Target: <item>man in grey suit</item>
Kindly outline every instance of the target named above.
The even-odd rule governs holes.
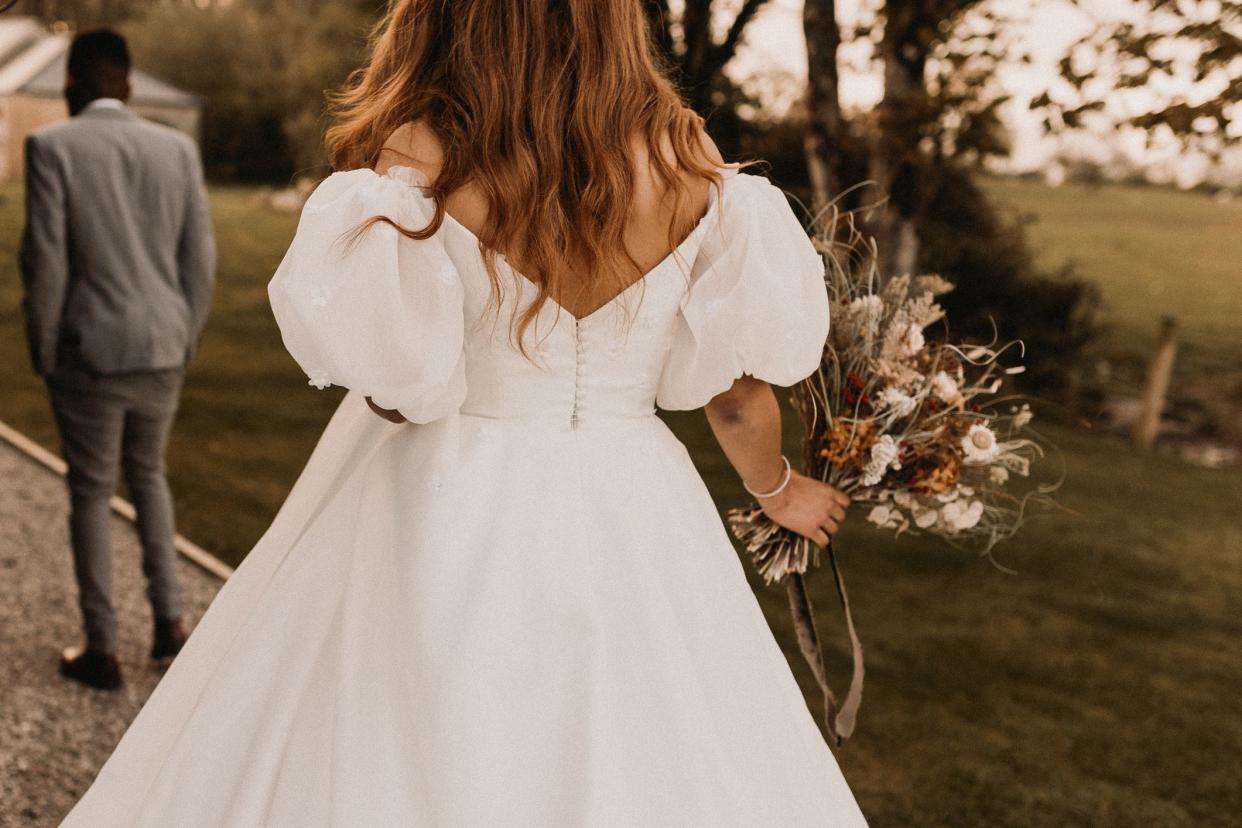
[[[35,370],[46,378],[69,472],[71,541],[86,635],[86,649],[64,654],[60,671],[68,677],[96,687],[115,689],[123,683],[116,656],[117,622],[111,599],[110,499],[122,470],[136,507],[148,593],[156,623],[151,657],[165,662],[177,653],[185,639],[175,565],[173,508],[164,468],[164,454],[186,366],[192,358],[208,313],[214,280],[215,249],[197,145],[189,136],[141,118],[128,109],[130,59],[125,41],[113,31],[97,30],[76,37],[69,52],[65,94],[72,118],[31,132],[25,143],[27,219],[20,255],[29,346]]]

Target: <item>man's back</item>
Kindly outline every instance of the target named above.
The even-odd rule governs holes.
[[[74,118],[34,132],[27,140],[28,222],[22,250],[23,273],[27,282],[27,310],[35,368],[46,374],[62,359],[77,361],[102,374],[184,366],[192,353],[207,312],[213,279],[215,250],[202,189],[202,174],[196,146],[188,136],[147,121],[122,106],[95,105]]]
[[[26,225],[20,253],[28,334],[33,366],[46,380],[66,462],[71,507],[70,534],[86,648],[66,651],[59,668],[65,677],[99,689],[118,689],[123,683],[117,652],[118,619],[111,598],[111,514],[108,503],[122,471],[136,509],[154,628],[151,657],[159,662],[175,655],[185,640],[176,568],[174,515],[164,458],[185,372],[207,315],[214,280],[215,252],[197,148],[189,138],[138,118],[122,103],[130,96],[130,54],[121,34],[101,28],[75,35],[67,55],[64,94],[72,119],[37,131],[26,138]]]

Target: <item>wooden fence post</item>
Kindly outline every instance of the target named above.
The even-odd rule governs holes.
[[[1149,368],[1143,391],[1139,416],[1134,425],[1131,439],[1140,448],[1151,448],[1157,435],[1171,377],[1176,350],[1176,320],[1171,316],[1164,316],[1162,322],[1155,353]]]

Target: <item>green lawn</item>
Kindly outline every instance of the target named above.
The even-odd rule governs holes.
[[[1237,643],[1242,635],[1242,528],[1235,519],[1242,469],[1203,470],[1159,454],[1145,454],[1109,437],[1048,425],[1069,477],[1059,496],[1068,511],[1040,515],[998,554],[1016,576],[922,538],[893,539],[867,531],[856,516],[837,541],[868,656],[868,690],[857,735],[838,756],[874,826],[1225,826],[1242,813],[1242,722],[1235,708],[1242,672]],[[296,220],[254,208],[246,189],[218,188],[212,193],[222,256],[219,294],[200,359],[191,372],[170,457],[182,531],[228,560],[239,560],[266,525],[304,461],[338,397],[310,389],[281,348],[263,290]],[[1039,214],[1031,235],[1048,265],[1072,257],[1102,288],[1113,330],[1106,345],[1115,354],[1145,355],[1158,315],[1168,309],[1182,319],[1188,356],[1178,372],[1235,358],[1242,328],[1239,241],[1225,231],[1242,225],[1242,205],[1218,205],[1201,196],[1128,188],[1050,190],[1031,184],[991,180],[987,187],[1013,207]],[[21,221],[17,188],[0,188],[0,418],[54,446],[43,389],[29,374],[20,323],[13,254]],[[677,415],[669,421],[691,448],[721,505],[738,502],[741,492],[696,415]],[[820,573],[811,581],[839,684],[846,680],[846,658],[829,577]],[[781,590],[757,590],[808,694],[813,688],[793,649]],[[1150,285],[1169,280],[1157,298]]]
[[[1101,290],[1107,327],[1099,351],[1112,362],[1114,383],[1131,390],[1139,384],[1155,341],[1161,315],[1170,314],[1179,321],[1179,370],[1173,395],[1225,393],[1242,403],[1242,199],[1222,204],[1202,194],[1152,187],[1111,184],[1096,186],[1074,184],[1054,189],[1012,179],[992,178],[985,181],[985,190],[1002,205],[1033,217],[1028,236],[1039,263],[1050,269],[1070,261]]]

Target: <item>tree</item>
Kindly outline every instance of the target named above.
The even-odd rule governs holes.
[[[812,209],[818,216],[828,205],[833,195],[841,190],[842,173],[841,166],[846,134],[840,101],[838,55],[841,43],[841,34],[836,15],[835,0],[804,0],[803,26],[808,58],[808,88],[807,93],[805,151],[812,192]]]
[[[748,25],[768,0],[743,0],[726,29],[723,38],[718,41],[713,36],[714,23],[724,12],[725,3],[718,0],[685,0],[680,17],[674,17],[667,0],[646,0],[646,9],[653,33],[653,39],[672,69],[690,106],[705,116],[728,100],[728,94],[722,91],[722,86],[729,86],[723,70],[736,53]]]
[[[1218,159],[1225,150],[1242,142],[1242,132],[1237,122],[1242,115],[1242,1],[1222,0],[1135,0],[1127,18],[1101,23],[1074,44],[1060,63],[1060,78],[1031,103],[1032,109],[1042,112],[1047,133],[1083,129],[1096,124],[1104,128],[1131,127],[1146,132],[1149,141],[1161,132],[1179,142],[1183,151],[1197,151]],[[1169,86],[1181,90],[1170,94],[1156,91]]]
[[[363,57],[366,31],[375,19],[374,2],[313,3],[309,0],[233,0],[229,2],[164,3],[153,7],[142,17],[125,25],[137,62],[163,78],[201,95],[205,105],[202,140],[205,160],[214,177],[283,181],[300,172],[321,172],[327,167],[322,145],[324,90],[338,86]]]
[[[918,237],[914,227],[925,214],[937,172],[952,157],[977,163],[989,155],[1002,155],[1008,152],[997,110],[1007,97],[990,82],[999,63],[1015,46],[1004,37],[1006,20],[982,0],[928,0],[919,3],[891,0],[885,3],[879,21],[883,32],[875,51],[884,79],[884,96],[870,119],[867,145],[869,178],[888,202],[874,212],[870,227],[882,247],[881,264],[886,273],[912,272],[918,259]]]
[[[1025,59],[1021,46],[1008,37],[1008,21],[983,0],[891,0],[872,9],[873,17],[844,32],[836,21],[834,0],[807,0],[804,9],[804,29],[808,49],[807,164],[816,203],[823,205],[831,194],[862,182],[843,171],[850,154],[861,157],[871,187],[856,196],[853,203],[869,202],[867,229],[878,239],[883,272],[910,272],[918,261],[918,236],[913,229],[928,207],[924,194],[933,190],[938,168],[950,157],[977,162],[1009,152],[998,110],[1008,98],[993,80],[998,65],[1004,59]],[[838,94],[838,53],[843,43],[872,42],[871,68],[883,77],[883,97],[874,110],[850,125],[842,115]]]
[[[1007,155],[1009,148],[999,109],[1008,98],[995,79],[1002,61],[1029,59],[1015,36],[1015,21],[986,0],[886,0],[872,9],[873,17],[846,31],[838,27],[832,0],[807,0],[803,21],[808,42],[807,165],[815,190],[825,185],[815,181],[817,168],[838,173],[837,189],[815,193],[816,202],[849,191],[841,207],[857,210],[878,245],[880,274],[940,272],[957,286],[947,302],[956,332],[989,340],[995,323],[1003,339],[1022,338],[1030,356],[1028,387],[1066,389],[1065,375],[1076,361],[1065,357],[1085,346],[1094,332],[1095,295],[1069,273],[1039,274],[1024,243],[1020,221],[1005,221],[970,178],[985,158]],[[842,43],[874,43],[869,64],[883,79],[883,98],[872,111],[843,118],[836,96],[836,53]]]

